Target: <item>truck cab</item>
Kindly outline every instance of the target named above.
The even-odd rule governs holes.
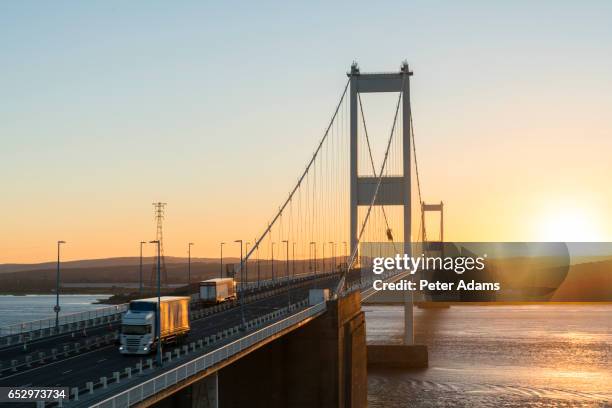
[[[154,345],[155,335],[155,313],[156,303],[150,303],[134,308],[130,303],[130,309],[123,315],[120,338],[120,347],[119,349],[122,354],[146,354],[150,353]]]

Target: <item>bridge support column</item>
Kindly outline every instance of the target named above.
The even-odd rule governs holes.
[[[218,385],[218,374],[216,372],[191,386],[191,408],[219,408]]]
[[[365,332],[365,317],[361,309],[359,293],[353,293],[346,297],[328,302],[328,309],[326,313],[294,331],[287,334],[220,370],[219,375],[219,407],[259,407],[274,408],[297,407],[359,408],[367,406],[367,362]]]

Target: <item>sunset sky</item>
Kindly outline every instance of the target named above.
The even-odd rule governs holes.
[[[412,103],[424,200],[445,202],[445,239],[469,241],[526,241],[533,240],[612,241],[612,2],[353,2],[342,4],[304,2],[301,6],[278,3],[188,2],[0,2],[0,169],[1,201],[0,263],[49,261],[55,257],[55,240],[66,239],[65,260],[138,255],[138,242],[155,236],[151,202],[167,201],[166,255],[185,256],[187,241],[195,242],[194,257],[218,256],[218,242],[252,237],[261,231],[303,169],[330,118],[354,59],[364,71],[395,71],[405,58],[412,68]],[[227,255],[237,255],[236,247],[229,247]]]

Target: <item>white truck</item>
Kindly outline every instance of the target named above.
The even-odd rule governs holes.
[[[189,306],[190,298],[181,296],[162,296],[160,300],[160,339],[157,338],[156,317],[158,297],[134,300],[130,302],[128,311],[123,315],[122,320],[119,351],[123,354],[148,354],[157,347],[158,343],[162,344],[180,341],[189,334],[190,329],[189,314]]]
[[[205,304],[215,304],[224,302],[236,298],[235,280],[231,278],[216,278],[200,282],[199,286],[200,294],[200,301]]]

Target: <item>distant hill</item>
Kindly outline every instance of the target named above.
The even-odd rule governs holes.
[[[70,261],[61,261],[61,269],[95,268],[100,267],[135,266],[139,265],[139,257],[114,257],[112,258],[93,259]],[[17,272],[36,271],[52,269],[56,269],[56,262],[53,261],[49,262],[28,264],[22,264],[14,263],[0,264],[0,274]],[[178,264],[187,263],[188,259],[185,257],[180,257],[166,256],[165,259],[166,264]],[[192,263],[218,263],[220,258],[200,258],[192,257]],[[239,258],[225,258],[224,262],[230,263],[239,261]],[[151,263],[152,257],[143,257],[143,263]]]

